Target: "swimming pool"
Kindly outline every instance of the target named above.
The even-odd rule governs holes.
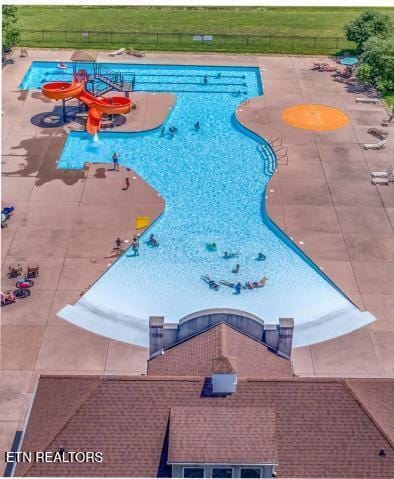
[[[66,307],[58,314],[75,324],[116,339],[144,345],[148,342],[147,328],[149,315],[164,315],[167,321],[176,322],[188,313],[211,308],[233,308],[247,311],[258,316],[268,323],[277,323],[280,317],[293,317],[295,321],[295,346],[305,345],[331,338],[361,327],[374,319],[369,313],[359,311],[318,269],[267,217],[264,206],[265,189],[270,177],[266,170],[267,156],[258,149],[264,141],[240,128],[234,116],[235,108],[243,99],[263,94],[258,68],[145,65],[115,65],[108,65],[136,78],[136,91],[168,91],[176,93],[177,101],[165,125],[166,129],[174,125],[178,131],[173,135],[161,135],[161,128],[143,133],[100,133],[98,145],[85,132],[76,132],[69,135],[58,164],[58,168],[81,168],[84,161],[93,162],[111,161],[112,152],[117,151],[121,164],[133,169],[165,198],[165,211],[141,239],[140,256],[132,257],[126,253],[103,275],[75,305]],[[267,286],[257,290],[243,290],[239,296],[232,289],[222,285],[218,291],[211,290],[200,278],[205,273],[217,281],[244,282],[268,277]],[[60,78],[55,64],[32,65],[21,86],[36,89],[43,82]],[[153,232],[161,244],[158,248],[151,248],[143,242]],[[225,251],[239,251],[239,258],[228,260],[221,258]],[[210,243],[217,243],[218,252],[209,252],[206,246]],[[266,261],[256,261],[257,252],[265,253]],[[240,263],[240,272],[235,275],[232,271],[236,263]],[[195,132],[193,126],[199,120],[201,129]]]

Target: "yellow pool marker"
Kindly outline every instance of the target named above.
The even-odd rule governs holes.
[[[136,228],[137,230],[145,228],[149,226],[150,222],[150,218],[146,216],[139,216],[141,217],[136,217]]]
[[[282,117],[283,121],[294,127],[314,131],[324,131],[333,130],[344,127],[349,121],[348,116],[340,110],[329,106],[314,104],[300,104],[288,108],[282,112]]]

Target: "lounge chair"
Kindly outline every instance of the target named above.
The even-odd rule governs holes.
[[[37,278],[39,274],[39,266],[28,266],[27,269],[26,276],[24,276],[28,279],[35,278]]]
[[[371,144],[364,144],[363,147],[366,150],[376,150],[383,149],[388,140],[386,139],[384,139],[377,143]]]
[[[393,176],[389,176],[385,178],[376,178],[372,177],[371,179],[371,183],[374,185],[388,185],[393,182],[394,182],[394,180]]]
[[[393,114],[389,114],[381,123],[381,126],[386,127],[387,127],[391,126],[393,118]]]
[[[373,135],[382,140],[386,139],[388,137],[389,133],[390,132],[376,128],[369,128],[368,131],[368,133]]]
[[[393,166],[389,166],[386,171],[373,171],[371,174],[372,177],[377,178],[386,178],[392,176],[394,172],[394,170]]]
[[[129,49],[128,47],[127,54],[140,58],[145,57],[145,53],[144,53],[140,51],[135,50],[134,48],[130,47]]]
[[[125,48],[121,48],[117,50],[109,53],[110,56],[115,56],[122,55],[126,50]]]
[[[356,98],[356,103],[371,103],[376,104],[379,100],[379,98],[373,98],[363,97],[359,97],[361,98]]]

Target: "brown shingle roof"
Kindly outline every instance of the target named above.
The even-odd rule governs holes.
[[[227,357],[232,366],[235,367],[239,377],[280,378],[293,376],[290,361],[280,357],[270,351],[264,343],[248,336],[227,324],[221,323],[209,329],[166,350],[163,355],[159,355],[148,361],[148,375],[170,376],[208,376],[212,374],[213,361],[221,357]]]
[[[221,374],[232,374],[236,373],[236,358],[232,357],[222,356],[219,357],[212,360],[212,365],[211,369],[212,373]]]
[[[244,464],[273,464],[277,462],[275,414],[274,408],[265,407],[189,406],[171,407],[170,419],[168,463],[203,463]]]
[[[347,383],[353,392],[356,398],[368,412],[370,416],[388,437],[394,447],[394,415],[393,411],[394,399],[394,389],[392,380],[374,380],[352,379],[347,381]]]
[[[370,477],[387,479],[394,476],[394,450],[345,381],[332,379],[298,378],[267,380],[240,380],[235,393],[225,397],[205,397],[201,395],[204,379],[186,377],[178,378],[153,377],[115,378],[104,377],[93,380],[81,377],[62,378],[56,377],[41,377],[21,450],[56,450],[62,447],[69,451],[103,451],[104,459],[102,463],[43,463],[21,464],[17,466],[17,475],[52,476],[122,476],[154,477],[166,459],[166,435],[171,409],[187,405],[191,407],[224,407],[271,408],[276,414],[277,467],[278,477],[348,477]],[[58,409],[61,416],[54,425],[53,417]],[[380,448],[385,448],[386,457],[378,457]],[[394,381],[389,381],[389,390],[393,391]],[[394,416],[394,405],[390,404],[389,409]],[[202,446],[196,442],[196,450]],[[260,452],[251,448],[253,454]]]

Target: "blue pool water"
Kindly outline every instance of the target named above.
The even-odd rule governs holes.
[[[176,103],[164,126],[175,126],[178,131],[173,137],[161,134],[161,128],[143,133],[100,133],[98,144],[85,132],[70,133],[58,164],[58,168],[82,168],[84,162],[111,162],[112,151],[118,152],[120,164],[132,168],[165,199],[165,211],[142,238],[139,257],[122,256],[74,306],[69,306],[60,311],[60,316],[98,333],[137,344],[147,344],[147,323],[149,315],[164,315],[167,321],[176,322],[188,313],[211,308],[233,308],[248,311],[270,323],[277,323],[279,317],[294,317],[296,325],[295,345],[309,344],[348,332],[373,320],[371,315],[361,312],[319,272],[317,267],[303,255],[294,244],[269,221],[264,210],[265,189],[270,177],[266,170],[267,157],[258,149],[264,141],[240,128],[233,114],[241,100],[263,94],[259,70],[255,68],[118,65],[111,66],[130,75],[136,74],[135,90],[168,91],[176,93]],[[218,291],[211,290],[199,277],[206,273],[215,280],[242,281],[258,280],[264,276],[269,279],[265,288],[234,294],[232,289],[222,285]],[[40,63],[32,66],[22,83],[22,88],[39,88],[42,81],[59,79],[65,73],[57,71],[54,64]],[[159,240],[161,246],[152,249],[144,243],[151,231]],[[221,257],[225,251],[239,251],[238,259],[225,260]],[[205,244],[215,242],[218,247],[218,252],[209,252]],[[267,259],[261,263],[255,260],[258,252],[263,252]],[[231,273],[236,263],[240,264],[240,274]],[[197,133],[192,127],[199,120],[201,128]]]

